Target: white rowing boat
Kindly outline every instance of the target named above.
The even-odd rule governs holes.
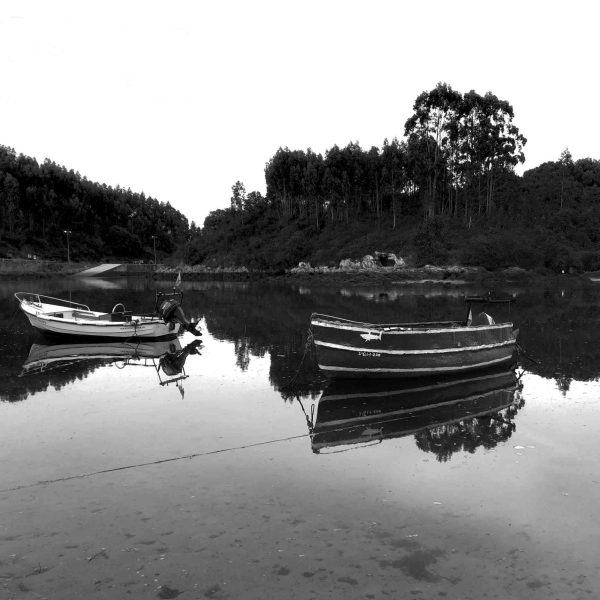
[[[125,309],[122,303],[116,304],[110,313],[91,310],[87,305],[62,299],[32,293],[18,292],[14,294],[20,305],[21,309],[33,327],[45,333],[72,336],[116,339],[145,338],[155,339],[176,336],[184,329],[200,336],[195,324],[188,322],[181,308],[181,301],[176,298],[182,294],[157,294],[156,313],[135,315]]]
[[[120,340],[100,341],[87,341],[79,339],[72,340],[64,340],[65,343],[55,343],[49,342],[32,344],[27,359],[23,364],[21,376],[52,371],[67,365],[96,363],[105,364],[122,361],[124,363],[148,359],[160,358],[168,353],[175,354],[182,350],[179,338],[156,340],[143,340],[128,342]]]
[[[118,339],[106,341],[75,339],[63,339],[61,343],[35,343],[31,346],[27,360],[23,364],[20,377],[48,373],[54,370],[70,369],[78,377],[85,376],[89,369],[93,370],[97,366],[112,364],[118,364],[120,369],[130,365],[135,366],[150,367],[157,373],[161,387],[188,378],[184,368],[187,357],[192,354],[200,355],[201,340],[195,339],[182,348],[179,337],[156,340],[140,340],[123,341]],[[49,379],[52,383],[52,374]]]

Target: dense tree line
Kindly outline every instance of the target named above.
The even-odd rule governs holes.
[[[389,221],[395,229],[402,214],[419,210],[428,218],[438,215],[455,216],[470,224],[474,217],[494,213],[498,181],[512,173],[515,166],[524,160],[523,147],[526,141],[512,121],[514,116],[511,105],[490,93],[482,96],[472,91],[463,96],[446,84],[439,84],[434,90],[420,94],[414,103],[414,113],[405,123],[405,140],[384,140],[382,147],[363,150],[357,142],[342,148],[334,146],[321,156],[309,149],[305,152],[279,149],[266,165],[265,172],[268,198],[275,206],[280,216],[310,218],[317,229],[326,222],[349,222],[367,213]]]
[[[34,159],[15,152],[12,148],[0,146],[0,256],[22,256],[25,250],[42,258],[64,258],[67,239],[63,231],[70,230],[71,256],[74,260],[106,258],[151,259],[154,251],[154,235],[158,255],[172,254],[177,241],[187,238],[190,232],[186,217],[169,205],[130,190],[92,182],[79,174],[47,159],[41,165]]]
[[[365,150],[355,141],[342,148],[334,146],[321,155],[310,150],[279,149],[265,166],[266,195],[246,191],[241,181],[232,186],[231,207],[212,212],[192,240],[191,257],[197,262],[277,269],[293,266],[300,261],[335,265],[341,258],[355,258],[375,250],[390,251],[413,257],[418,263],[459,262],[493,269],[515,265],[556,271],[600,268],[600,163],[590,158],[574,161],[567,149],[557,161],[546,163],[519,176],[513,171],[523,160],[526,140],[514,123],[513,106],[489,92],[483,96],[473,91],[463,94],[440,82],[433,90],[419,94],[405,126],[403,139],[384,140],[383,145]]]

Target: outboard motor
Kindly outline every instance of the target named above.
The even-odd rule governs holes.
[[[163,355],[159,360],[159,364],[166,375],[171,377],[180,374],[183,370],[184,365],[187,358],[190,354],[200,354],[198,348],[201,343],[199,340],[195,340],[178,352],[169,352]]]
[[[201,336],[201,332],[197,329],[195,324],[187,320],[179,301],[174,298],[164,298],[158,297],[157,300],[156,308],[158,315],[162,318],[165,323],[179,323],[188,331],[197,336]]]

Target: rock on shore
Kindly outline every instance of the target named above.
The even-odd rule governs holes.
[[[293,275],[328,274],[370,274],[393,275],[397,280],[438,281],[468,279],[471,280],[479,277],[486,272],[484,268],[452,265],[446,266],[427,265],[423,267],[408,267],[405,260],[392,253],[374,252],[373,255],[366,255],[360,260],[342,259],[337,267],[327,266],[313,266],[306,262],[299,263],[297,267],[290,269],[289,273]]]

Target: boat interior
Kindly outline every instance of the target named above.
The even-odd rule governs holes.
[[[31,305],[40,311],[44,317],[59,318],[67,320],[101,321],[116,322],[126,322],[131,321],[133,316],[131,311],[127,311],[122,303],[116,304],[110,313],[99,312],[90,310],[88,306],[83,304],[78,303],[35,294],[18,293],[20,294],[15,294],[20,302],[23,302]],[[136,316],[136,318],[147,319],[152,319],[150,315]],[[63,304],[55,304],[60,301]]]
[[[49,314],[51,316],[62,318],[92,321],[100,321],[123,322],[131,321],[132,317],[131,311],[104,313],[98,313],[91,311],[83,311],[73,310],[71,311],[62,311]]]

